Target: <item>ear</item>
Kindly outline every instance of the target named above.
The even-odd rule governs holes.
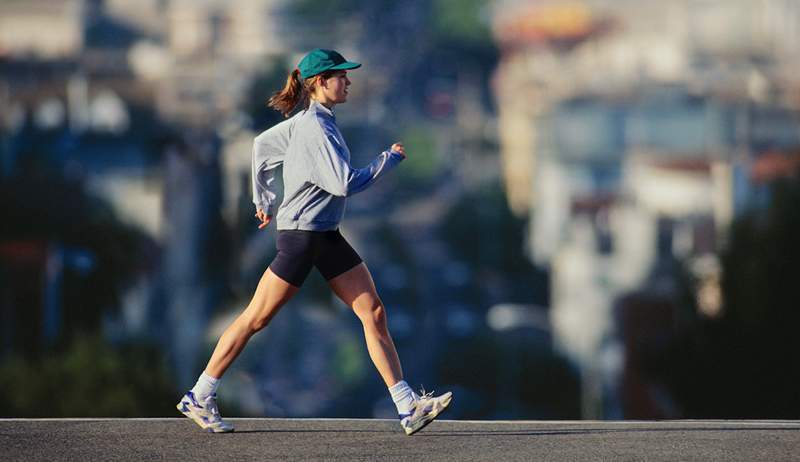
[[[316,85],[325,88],[327,88],[327,79],[325,79],[322,75],[318,75]]]

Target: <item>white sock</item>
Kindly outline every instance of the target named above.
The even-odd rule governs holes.
[[[203,372],[199,377],[195,386],[191,390],[197,400],[201,402],[211,395],[215,393],[219,385],[220,380],[209,375]]]
[[[408,414],[412,412],[415,399],[415,394],[409,386],[404,380],[402,380],[388,389],[397,408],[398,414],[401,415]]]

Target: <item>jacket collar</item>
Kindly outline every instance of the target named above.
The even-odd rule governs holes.
[[[335,115],[332,109],[330,109],[323,105],[317,101],[312,99],[311,101],[310,99],[309,109],[314,109],[315,111],[322,112],[335,119]]]

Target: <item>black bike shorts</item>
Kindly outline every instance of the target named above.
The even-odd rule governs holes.
[[[344,238],[338,230],[328,231],[279,230],[277,237],[277,254],[270,266],[271,271],[285,281],[296,287],[300,287],[308,275],[314,265],[326,280],[330,280],[353,268],[363,261],[360,257]]]

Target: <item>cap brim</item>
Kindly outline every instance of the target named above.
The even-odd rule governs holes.
[[[344,70],[355,69],[361,67],[361,63],[351,62],[348,61],[337,65],[330,68],[332,70]]]

